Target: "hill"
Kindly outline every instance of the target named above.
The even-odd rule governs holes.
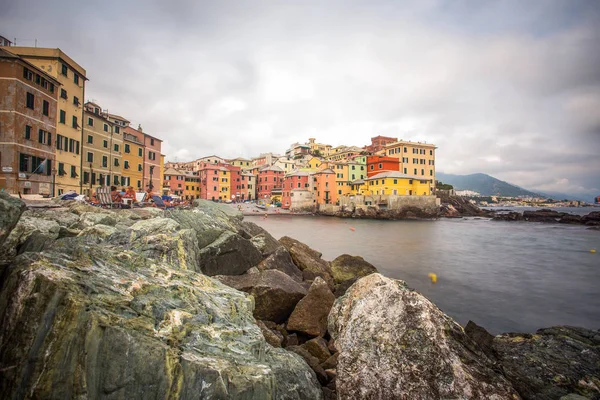
[[[437,180],[454,186],[455,190],[471,190],[479,193],[483,196],[495,196],[518,197],[530,196],[537,197],[545,197],[544,195],[526,190],[520,187],[498,179],[486,174],[480,173],[465,175],[457,175],[441,173],[437,172],[436,175]]]

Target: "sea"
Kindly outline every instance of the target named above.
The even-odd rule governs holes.
[[[534,332],[540,328],[561,325],[579,326],[594,329],[600,329],[600,231],[590,230],[583,226],[573,225],[493,221],[483,218],[387,221],[346,219],[320,216],[272,215],[267,217],[249,216],[244,218],[263,227],[275,237],[290,236],[321,252],[325,260],[332,260],[343,253],[360,256],[377,267],[384,276],[406,281],[409,287],[416,289],[463,326],[471,320],[495,334],[506,332]],[[430,272],[437,275],[437,283],[433,283],[429,277]]]

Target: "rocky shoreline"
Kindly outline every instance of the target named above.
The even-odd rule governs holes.
[[[511,333],[493,336],[472,322],[464,329],[427,299],[401,282],[379,275],[376,268],[360,257],[343,255],[330,262],[308,246],[287,236],[278,240],[228,206],[198,200],[193,209],[165,211],[155,209],[105,210],[73,202],[61,202],[58,209],[27,209],[20,200],[0,194],[0,397],[8,399],[33,398],[313,399],[478,398],[515,399],[600,399],[600,332],[583,328],[551,327],[532,334]]]

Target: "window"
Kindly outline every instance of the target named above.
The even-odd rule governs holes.
[[[155,160],[156,158],[156,153],[154,152],[149,151],[148,154],[148,159],[151,160]],[[224,173],[225,175],[225,172]]]
[[[113,181],[114,185],[118,185],[120,180],[119,176],[115,175],[113,178]]]
[[[398,182],[397,179],[394,179],[393,182],[395,184],[399,183]]]
[[[76,171],[76,167],[75,166],[71,166],[70,176],[71,178],[75,178],[79,176],[78,175]]]
[[[150,139],[150,143],[153,147],[155,143],[153,138]]]
[[[125,160],[124,163],[124,169],[129,169],[129,161]],[[169,176],[168,178],[170,178]]]
[[[103,127],[103,130],[106,132],[108,132],[108,125],[105,123]]]
[[[94,161],[94,154],[92,152],[88,152],[87,155],[87,162],[91,162],[90,163]]]
[[[73,99],[73,104],[77,106],[79,106],[80,102],[79,104],[79,101],[78,97],[74,96]]]
[[[27,154],[19,153],[19,171],[22,172],[50,175],[51,173],[51,160],[45,159]]]
[[[407,153],[407,147],[404,147],[404,153]]]
[[[142,171],[142,164],[138,164],[138,171]]]
[[[51,133],[43,130],[41,129],[39,129],[38,134],[38,142],[42,144],[52,145],[51,144]]]
[[[114,150],[115,152],[119,152],[120,146],[118,144],[114,144]]]
[[[137,187],[140,188],[141,188],[141,181],[139,180],[137,180]]]
[[[78,124],[78,120],[76,116],[73,116],[72,119],[72,127],[76,129],[79,127]]]
[[[120,128],[117,126],[114,127],[114,132],[116,133],[120,133]]]
[[[66,173],[64,169],[64,163],[58,163],[58,175],[61,176],[66,175]]]
[[[73,76],[74,83],[78,85],[79,83],[79,77],[77,73],[74,73]]]
[[[120,165],[119,161],[116,157],[114,160],[114,166],[117,167]]]
[[[414,171],[414,175],[417,175],[417,170],[415,167]]]
[[[68,72],[68,69],[66,65],[62,64],[61,73],[62,75],[67,76]]]
[[[108,163],[108,158],[107,156],[103,156],[102,159],[102,167],[107,167]]]
[[[433,150],[430,150],[430,155],[433,155]]]
[[[370,168],[372,170],[374,170],[374,165],[371,165]]]
[[[89,117],[88,116],[88,120],[87,122],[88,126],[94,126],[94,122],[93,118]]]
[[[103,142],[103,146],[104,148],[108,148],[108,140],[104,140]]]
[[[125,144],[124,147],[125,154],[126,153],[130,153],[130,146],[129,144]]]
[[[138,151],[138,156],[141,157],[143,156],[143,152],[142,148],[139,148]],[[216,174],[216,171],[215,172]]]
[[[26,107],[32,109],[33,111],[34,107],[34,95],[31,93],[27,92],[26,97]]]
[[[425,175],[424,170],[425,169],[421,169],[421,175]]]
[[[43,107],[42,111],[43,115],[48,116],[49,116],[49,102],[45,100],[43,100]]]
[[[32,127],[28,125],[26,125],[25,128],[25,139],[30,140],[31,138],[31,133]]]
[[[433,170],[428,171],[430,172],[430,176],[433,176]]]
[[[382,169],[382,163],[379,163],[379,169]]]
[[[59,122],[63,124],[67,123],[66,122],[66,112],[64,110],[60,110],[59,115]]]
[[[87,143],[89,144],[93,144],[93,137],[92,135],[88,135],[87,138]]]
[[[61,88],[60,97],[66,100],[68,98],[67,93],[67,91],[66,90]]]

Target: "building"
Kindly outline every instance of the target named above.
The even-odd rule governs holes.
[[[12,46],[13,43],[11,41],[4,37],[0,36],[0,47],[7,46],[5,47]]]
[[[600,204],[600,195],[596,197],[595,200],[595,204]]]
[[[83,101],[85,92],[86,72],[81,66],[59,49],[11,46],[7,49],[11,52],[20,56],[45,72],[59,82],[56,121],[56,162],[61,164],[65,173],[56,175],[56,190],[58,195],[69,190],[81,191],[83,182],[81,175],[82,162],[83,112]]]
[[[184,173],[173,168],[167,168],[164,172],[163,189],[163,193],[168,192],[165,194],[170,195],[183,196],[185,188],[185,178]]]
[[[310,146],[307,144],[303,144],[295,143],[290,146],[290,148],[285,152],[285,156],[290,159],[297,158],[301,157],[310,153]]]
[[[291,209],[303,208],[297,204],[294,204],[294,200],[297,200],[296,203],[302,198],[303,206],[306,195],[297,192],[306,192],[311,195],[312,191],[311,186],[313,179],[310,173],[306,171],[299,171],[297,170],[285,175],[282,185],[282,196],[281,198],[282,208]]]
[[[431,195],[431,179],[411,176],[395,171],[383,172],[367,178],[365,180],[367,188],[368,194],[375,195],[420,196],[427,196]]]
[[[161,167],[161,154],[162,140],[148,134],[144,133],[144,145],[145,149],[144,158],[144,171],[143,184],[145,188],[153,189],[154,188],[160,188],[162,184],[160,173]],[[143,132],[141,126],[138,126],[138,131]]]
[[[280,168],[276,166],[265,166],[259,170],[257,177],[257,183],[258,187],[257,192],[257,200],[263,200],[267,202],[271,202],[272,198],[275,197],[281,196],[282,187],[284,175],[284,171]]]
[[[84,135],[83,139],[82,154],[84,158],[82,167],[83,175],[82,182],[83,186],[82,191],[90,195],[94,192],[94,186],[125,186],[130,183],[122,176],[123,133],[120,128],[110,121],[97,103],[87,102],[84,107],[83,122],[83,129]]]
[[[238,157],[238,158],[227,160],[228,163],[234,166],[236,166],[242,168],[247,168],[252,166],[252,160],[244,158]]]
[[[316,139],[314,138],[309,138],[309,142],[306,144],[308,145],[310,149],[310,153],[317,156],[325,157],[329,155],[331,151],[332,147],[331,145],[316,143]]]
[[[256,176],[250,172],[246,170],[241,170],[241,201],[248,200],[252,200],[256,199]]]
[[[199,166],[200,168],[198,172],[200,180],[200,195],[202,199],[211,200],[219,200],[221,196],[221,190],[220,175],[221,165],[207,162]]]
[[[217,155],[213,155],[211,156],[203,157],[189,163],[183,163],[185,164],[185,169],[191,168],[192,170],[199,171],[201,167],[205,164],[217,164],[221,165],[226,163],[226,159],[216,156]]]
[[[180,195],[183,199],[188,201],[200,198],[201,191],[200,180],[199,172],[191,171],[179,171],[182,175],[177,177],[179,178],[183,177],[184,183],[184,189],[182,194]]]
[[[241,169],[239,166],[235,166],[230,164],[223,165],[230,173],[229,177],[230,181],[230,199],[235,202],[246,200],[242,197],[241,178]]]
[[[375,156],[367,156],[367,165],[366,163],[367,171],[367,177],[373,176],[382,172],[400,171],[400,162],[398,158],[385,156],[373,155]]]
[[[387,156],[398,158],[400,163],[399,170],[402,174],[409,175],[418,176],[422,179],[426,179],[431,181],[431,191],[435,191],[435,155],[436,145],[418,142],[404,141],[402,140],[397,142],[388,144],[384,147]]]
[[[273,153],[262,153],[257,157],[252,158],[252,162],[254,166],[263,166],[267,165],[269,166],[271,165],[281,156]]]
[[[144,187],[143,183],[144,179],[144,156],[145,152],[144,141],[144,134],[127,125],[128,126],[123,127],[123,152],[122,156],[123,164],[123,168],[122,172],[123,176],[127,178],[128,185],[132,186],[139,192],[143,191]]]
[[[360,155],[365,152],[365,150],[355,146],[339,146],[332,149],[326,159],[330,161],[341,161],[351,159],[353,156]]]
[[[338,197],[336,189],[336,173],[331,169],[328,168],[313,174],[314,182],[313,191],[315,195],[316,204],[336,204]]]
[[[286,174],[291,172],[295,169],[296,165],[294,161],[286,157],[280,157],[272,164],[282,169]]]
[[[72,174],[73,170],[55,162],[56,118],[58,105],[57,94],[60,89],[60,83],[54,77],[22,58],[4,49],[0,49],[0,122],[0,188],[12,193],[54,195],[56,175]]]
[[[391,143],[398,142],[398,139],[396,138],[381,136],[371,137],[371,144],[364,147],[365,150],[370,153],[374,153],[378,152],[383,149],[387,145]]]

